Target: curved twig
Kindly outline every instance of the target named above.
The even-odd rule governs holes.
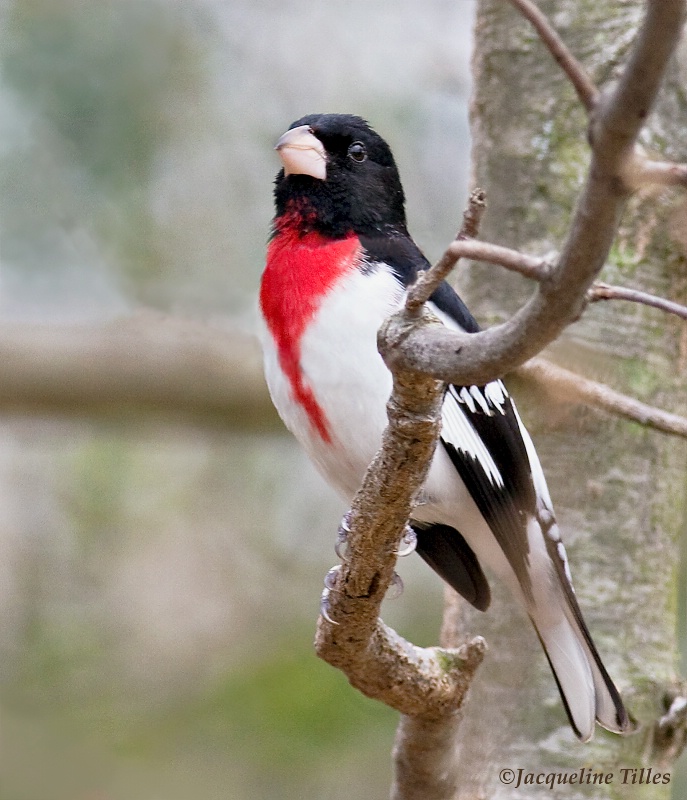
[[[642,291],[619,286],[610,285],[602,282],[596,282],[589,291],[587,296],[590,303],[608,300],[623,300],[641,304],[656,308],[668,313],[676,315],[687,321],[687,306]]]
[[[554,267],[549,260],[525,254],[513,249],[499,245],[478,240],[456,240],[449,245],[446,252],[438,264],[448,260],[455,265],[459,259],[464,258],[494,264],[518,273],[530,279],[541,282],[549,278]]]
[[[446,278],[454,268],[460,256],[449,248],[441,259],[427,271],[420,274],[417,280],[409,289],[405,304],[406,311],[410,314],[416,315],[435,290]],[[463,222],[455,242],[471,242],[478,232],[481,219],[486,207],[486,197],[484,191],[478,187],[471,192],[463,218]]]
[[[571,82],[584,108],[590,113],[593,109],[599,96],[599,91],[581,64],[574,56],[555,30],[546,16],[531,0],[509,0],[533,26],[541,39]]]

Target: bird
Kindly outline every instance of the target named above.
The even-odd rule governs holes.
[[[259,293],[260,325],[266,378],[272,401],[285,424],[330,485],[349,503],[381,443],[393,380],[376,347],[377,332],[385,319],[401,307],[409,287],[430,264],[407,231],[404,190],[390,146],[363,118],[352,114],[311,114],[294,121],[275,146],[282,163],[274,184],[275,211]],[[504,582],[530,618],[551,667],[573,732],[583,742],[592,738],[596,722],[613,733],[629,734],[636,726],[601,660],[580,610],[545,477],[533,443],[502,380],[498,379],[481,386],[447,386],[443,402],[441,438],[410,522],[416,536],[416,551],[431,568],[469,603],[483,612],[490,606],[491,592],[485,570]],[[455,290],[444,281],[429,299],[428,306],[447,328],[475,334],[481,328]]]

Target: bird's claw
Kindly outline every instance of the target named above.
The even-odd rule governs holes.
[[[323,618],[331,624],[338,625],[339,623],[332,619],[329,613],[330,604],[329,600],[331,592],[336,590],[336,585],[337,577],[341,569],[341,565],[335,565],[326,573],[324,580],[324,588],[321,594],[320,603],[320,613]]]
[[[332,591],[336,591],[336,584],[338,576],[342,568],[342,564],[332,567],[326,574],[324,580],[324,588],[321,594],[320,603],[320,615],[331,624],[339,624],[329,615],[330,605],[330,596]],[[344,564],[348,561],[347,543],[350,530],[350,511],[343,516],[338,529],[335,545],[335,552]],[[415,531],[407,525],[399,546],[396,556],[401,557],[411,554],[417,547],[417,536]],[[396,599],[403,593],[404,587],[403,581],[398,573],[394,572],[387,594],[388,599]]]
[[[337,576],[341,570],[341,565],[334,565],[326,574],[324,580],[324,585],[325,589],[330,590],[335,589]]]
[[[387,592],[387,598],[393,600],[399,598],[403,592],[404,588],[403,581],[401,577],[398,573],[394,572],[389,588]]]
[[[335,625],[339,623],[332,619],[329,613],[330,605],[330,596],[332,591],[336,591],[336,583],[338,575],[342,567],[341,564],[333,567],[328,571],[324,579],[324,588],[321,594],[320,603],[320,613],[323,618],[330,623]],[[344,564],[348,561],[347,541],[350,530],[350,511],[343,516],[338,529],[334,548],[337,556]]]
[[[330,602],[329,604],[330,589],[324,589],[321,595],[320,604],[320,615],[328,622],[333,625],[338,625],[339,623],[332,619],[329,614]]]
[[[404,557],[414,552],[417,546],[417,534],[410,526],[406,526],[403,536],[399,544],[399,548],[396,553],[397,557]]]
[[[334,548],[337,556],[345,563],[348,559],[347,548],[346,550],[348,535],[350,531],[349,523],[350,519],[350,512],[346,512],[341,521],[337,532],[337,536]]]

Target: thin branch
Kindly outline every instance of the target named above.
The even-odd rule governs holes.
[[[424,482],[439,435],[444,386],[434,379],[398,370],[394,375],[393,391],[387,407],[389,423],[383,437],[382,446],[368,470],[347,517],[347,558],[338,571],[337,580],[329,595],[327,617],[321,616],[318,622],[316,649],[319,656],[345,673],[352,684],[366,695],[377,699],[407,715],[433,721],[441,727],[451,725],[455,712],[460,708],[472,677],[483,656],[485,646],[483,640],[477,639],[457,650],[422,649],[406,642],[379,620],[380,607],[393,575],[398,547],[419,491]],[[440,325],[425,313],[418,319],[409,315],[411,326],[434,327]]]
[[[541,281],[548,279],[554,267],[548,260],[534,257],[506,247],[475,240],[453,241],[439,264],[452,260],[455,264],[461,257],[494,264],[516,272],[532,280]],[[621,300],[644,304],[681,317],[687,320],[687,306],[642,291],[607,284],[603,282],[595,282],[587,293],[587,302],[593,303],[605,300]]]
[[[659,309],[667,313],[673,314],[687,320],[687,307],[679,303],[638,290],[596,282],[589,291],[587,296],[590,303],[608,300],[623,300],[638,303]]]
[[[497,265],[518,273],[530,279],[541,282],[549,278],[554,267],[552,263],[548,260],[528,255],[507,247],[477,240],[453,241],[439,263],[443,262],[449,254],[454,264],[461,258],[465,258]]]
[[[584,108],[589,112],[593,110],[599,96],[598,90],[581,64],[570,51],[565,43],[557,33],[544,13],[530,0],[509,0],[533,26],[541,39],[571,82]]]
[[[410,289],[406,298],[405,309],[410,314],[417,315],[424,304],[450,273],[461,256],[449,248],[439,262],[425,272],[421,273],[415,283]],[[470,241],[478,234],[480,222],[486,207],[486,197],[484,191],[476,187],[471,193],[464,213],[462,226],[456,237],[455,242]]]
[[[456,238],[459,239],[474,239],[478,234],[481,221],[487,206],[486,198],[486,194],[483,189],[477,187],[471,191],[466,209],[463,215],[463,220],[461,228]]]
[[[676,186],[687,187],[687,165],[670,162],[656,161],[647,158],[641,149],[637,146],[632,158],[628,158],[623,175],[624,182],[633,190],[648,186],[671,187]]]
[[[518,368],[514,373],[533,381],[547,392],[565,402],[580,403],[597,408],[661,432],[687,439],[687,418],[654,407],[616,391],[605,385],[581,376],[576,373],[558,366],[542,358],[536,358]]]

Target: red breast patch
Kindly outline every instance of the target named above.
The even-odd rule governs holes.
[[[348,238],[332,240],[317,232],[299,233],[298,226],[301,216],[287,214],[277,223],[277,231],[268,248],[266,267],[262,279],[260,291],[260,307],[265,320],[277,346],[280,365],[290,384],[294,398],[306,412],[311,423],[325,442],[332,441],[325,414],[303,376],[300,365],[300,351],[302,335],[313,317],[322,299],[339,278],[358,265],[361,254],[361,246],[358,237],[352,234]]]

